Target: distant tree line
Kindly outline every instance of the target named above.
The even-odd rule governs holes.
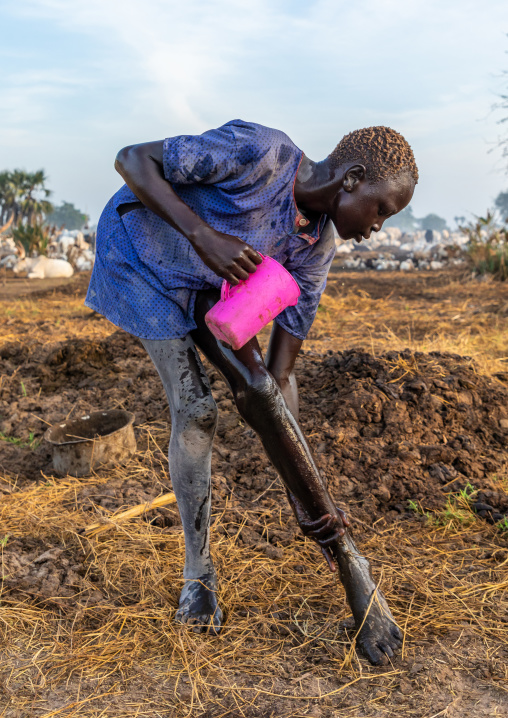
[[[446,220],[436,214],[431,213],[422,218],[416,218],[413,213],[412,207],[410,205],[396,215],[387,220],[384,224],[385,227],[397,227],[406,232],[410,233],[419,230],[434,230],[441,231],[448,228]],[[504,191],[499,193],[494,202],[493,219],[497,219],[502,224],[508,224],[508,191]],[[466,218],[462,216],[456,216],[454,219],[457,225],[462,227],[466,222]]]
[[[503,223],[508,224],[508,191],[499,193],[495,201],[495,208],[499,214],[500,218]]]
[[[52,212],[47,215],[46,219],[47,223],[60,227],[60,226],[64,226],[69,230],[80,230],[86,225],[89,219],[87,215],[79,210],[73,205],[73,204],[64,201],[58,206],[54,207]]]
[[[389,227],[397,227],[406,232],[413,232],[417,230],[434,230],[441,231],[447,228],[447,221],[436,214],[431,213],[422,218],[416,218],[413,213],[412,207],[410,205],[399,213],[385,221],[384,226]]]

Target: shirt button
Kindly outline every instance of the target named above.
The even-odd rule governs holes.
[[[310,222],[304,218],[300,218],[299,222],[299,226],[305,226]]]

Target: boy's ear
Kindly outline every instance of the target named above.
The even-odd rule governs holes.
[[[366,166],[359,164],[355,164],[348,169],[345,173],[343,181],[343,189],[347,192],[352,192],[355,187],[365,178],[366,174]]]

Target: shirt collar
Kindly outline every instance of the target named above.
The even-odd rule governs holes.
[[[298,208],[295,198],[294,190],[297,176],[304,154],[302,151],[294,177],[292,187],[292,203],[293,225],[293,233],[306,240],[311,244],[312,244],[319,240],[320,235],[327,218],[326,214],[322,214],[316,223],[312,232],[308,233],[302,231],[312,223],[305,217]]]
[[[301,232],[302,228],[305,229],[310,223],[301,213],[297,212],[294,224],[294,234],[296,234],[310,243],[308,244],[313,244],[319,240],[322,231],[328,215],[322,214],[316,223],[311,233]],[[306,224],[301,223],[303,218]]]

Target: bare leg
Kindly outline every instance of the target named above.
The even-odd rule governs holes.
[[[176,619],[192,626],[195,632],[210,631],[218,634],[222,620],[222,613],[217,603],[217,580],[209,549],[210,514],[211,506],[211,454],[216,425],[217,410],[205,371],[191,337],[180,339],[162,340],[141,340],[159,373],[168,398],[172,420],[172,428],[169,449],[169,469],[185,534],[185,560],[184,575],[185,581],[181,594]]]
[[[336,514],[336,508],[327,491],[298,424],[288,409],[279,387],[265,366],[260,348],[256,337],[247,343],[241,350],[235,351],[215,338],[208,329],[204,321],[204,315],[217,300],[216,290],[198,292],[195,310],[195,320],[199,328],[191,333],[194,341],[213,365],[221,372],[232,390],[239,413],[259,436],[268,455],[287,487],[303,504],[312,518],[316,519],[327,513]]]
[[[268,455],[286,486],[302,505],[311,520],[318,521],[325,514],[337,517],[337,510],[322,480],[301,430],[288,408],[277,384],[265,366],[259,345],[255,338],[237,352],[216,340],[206,326],[203,317],[219,297],[215,290],[198,293],[195,312],[195,319],[198,327],[192,334],[195,343],[223,375],[231,388],[240,414],[259,436]],[[335,538],[328,544],[338,564],[341,578],[358,628],[364,623],[358,637],[359,645],[372,663],[382,663],[400,645],[401,635],[380,592],[374,597],[368,616],[364,619],[375,588],[367,560],[359,554],[350,534],[347,530],[342,538]]]

